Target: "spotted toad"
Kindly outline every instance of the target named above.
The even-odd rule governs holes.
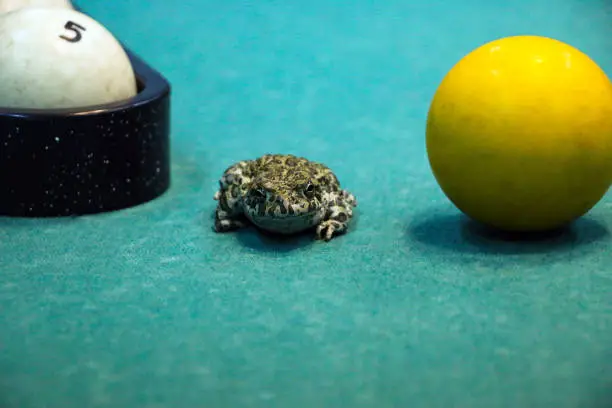
[[[213,197],[218,203],[215,213],[214,230],[218,232],[225,232],[244,227],[250,222],[261,229],[280,234],[291,234],[314,228],[318,239],[329,241],[336,235],[346,232],[349,223],[353,216],[353,207],[357,206],[357,201],[353,194],[342,189],[336,176],[327,166],[294,155],[268,154],[253,160],[239,161],[225,170],[219,182],[220,187]]]

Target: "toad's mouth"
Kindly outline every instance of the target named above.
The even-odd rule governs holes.
[[[319,221],[321,217],[320,211],[313,209],[307,212],[296,212],[292,214],[276,212],[260,212],[258,208],[247,208],[246,215],[252,223],[261,228],[271,231],[285,233],[291,233],[303,230],[311,227]]]
[[[313,209],[309,211],[305,211],[299,212],[295,211],[290,213],[289,212],[269,211],[262,211],[256,207],[254,208],[247,208],[247,212],[248,216],[254,220],[280,220],[278,221],[285,220],[295,219],[297,220],[310,218],[314,216],[318,213],[318,209]]]
[[[249,216],[256,219],[294,219],[311,217],[319,212],[320,206],[315,202],[304,202],[296,203],[284,202],[280,203],[278,202],[248,202],[247,200],[245,207]]]

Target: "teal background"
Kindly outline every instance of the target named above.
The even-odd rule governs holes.
[[[602,0],[520,0],[503,3],[482,0],[376,1],[125,0],[121,1],[81,0],[78,4],[172,82],[173,188],[164,197],[135,209],[81,218],[41,220],[0,219],[0,408],[318,407],[596,408],[612,406],[612,260],[611,245],[612,205],[609,196],[568,231],[523,243],[485,233],[464,219],[441,193],[428,167],[424,143],[424,124],[429,103],[442,77],[462,56],[483,43],[506,35],[531,34],[551,36],[580,48],[612,74],[611,6]],[[359,200],[358,217],[350,233],[326,244],[306,235],[283,241],[249,230],[220,236],[211,232],[212,198],[221,172],[232,162],[270,152],[294,153],[327,163]]]

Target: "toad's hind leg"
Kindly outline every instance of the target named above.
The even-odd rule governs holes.
[[[316,235],[317,239],[322,239],[329,242],[335,235],[345,233],[353,216],[353,210],[352,208],[357,206],[357,201],[354,195],[345,190],[343,190],[334,204],[330,206],[322,222],[316,227]]]

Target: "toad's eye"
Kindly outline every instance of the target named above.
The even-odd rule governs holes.
[[[305,195],[308,197],[312,197],[313,196],[315,192],[315,188],[313,184],[312,183],[308,183],[303,190]]]

